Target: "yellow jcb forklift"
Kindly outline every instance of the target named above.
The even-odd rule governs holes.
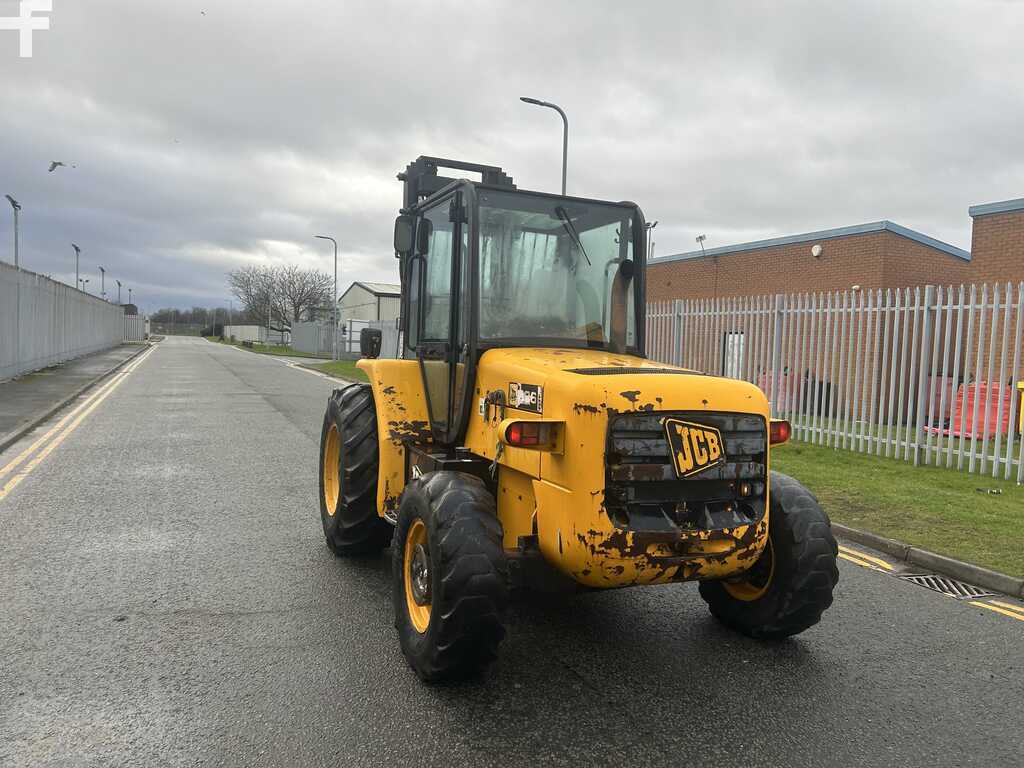
[[[328,402],[321,439],[320,509],[327,545],[339,556],[374,554],[391,543],[395,623],[404,655],[422,680],[437,681],[477,670],[492,660],[505,633],[504,616],[510,588],[599,589],[695,580],[713,615],[733,629],[757,638],[783,638],[817,624],[838,580],[837,550],[828,519],[811,493],[793,479],[770,470],[770,447],[789,438],[789,424],[771,419],[767,397],[755,385],[650,361],[645,356],[645,221],[639,206],[520,190],[500,168],[421,156],[403,172],[404,204],[396,221],[394,243],[402,280],[401,331],[397,359],[380,358],[381,331],[362,332],[360,366],[370,381],[335,390]],[[479,181],[440,176],[439,167],[475,174]]]

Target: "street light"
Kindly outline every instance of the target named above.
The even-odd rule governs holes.
[[[82,288],[83,292],[88,293],[87,289],[87,285],[90,281],[89,279],[83,278],[81,280]]]
[[[696,237],[696,241],[699,245],[702,252],[702,256],[706,254],[704,247],[704,242],[706,239],[706,234],[701,234]]]
[[[658,222],[656,219],[654,222],[648,222],[644,225],[647,231],[648,243],[648,253],[647,257],[650,261],[653,257],[654,247],[654,243],[652,239],[652,230],[657,226]]]
[[[338,257],[338,247],[337,242],[334,238],[329,236],[315,235],[314,237],[318,239],[330,240],[334,246],[334,277],[333,300],[333,310],[332,314],[333,322],[333,359],[338,359],[338,349],[337,328],[338,324],[337,310]]]
[[[129,304],[133,304],[132,295],[132,293],[133,289],[129,287],[128,291],[129,293]]]
[[[72,242],[72,246],[76,254],[76,289],[80,281],[79,274],[79,268],[80,254],[81,250],[80,247],[73,243]]]
[[[562,169],[562,195],[566,194],[567,155],[568,135],[568,122],[566,114],[558,105],[548,102],[528,97],[520,97],[520,100],[526,103],[553,109],[558,112],[563,121],[563,146]]]
[[[117,303],[120,307],[121,303],[121,287],[122,285],[120,280],[114,280],[117,284],[118,288],[118,294]]]
[[[101,272],[101,292],[100,297],[105,301],[105,269],[102,265],[98,267]]]
[[[19,268],[19,212],[22,207],[10,194],[4,195],[12,206],[14,218],[14,263],[16,268]]]

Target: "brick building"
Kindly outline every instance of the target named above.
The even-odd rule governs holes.
[[[889,221],[882,221],[667,256],[650,261],[647,272],[647,294],[650,301],[674,299],[701,299],[824,290],[895,288],[928,284],[945,285],[967,283],[1018,282],[1024,278],[1024,198],[970,207],[969,212],[973,220],[972,248],[969,252]]]

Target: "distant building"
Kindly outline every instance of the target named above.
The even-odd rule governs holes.
[[[650,260],[647,271],[647,295],[650,300],[701,299],[809,291],[842,290],[859,285],[862,289],[897,288],[924,285],[956,285],[964,283],[1020,282],[1024,277],[1024,198],[970,207],[969,212],[973,220],[972,248],[969,252],[889,221],[882,221],[676,254]]]
[[[343,324],[350,320],[395,321],[401,313],[400,285],[355,281],[338,299],[339,321]]]

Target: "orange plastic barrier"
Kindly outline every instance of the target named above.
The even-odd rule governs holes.
[[[998,383],[978,382],[974,384],[961,385],[957,393],[956,410],[951,435],[958,437],[962,434],[966,437],[984,438],[987,410],[988,418],[989,437],[993,437],[998,433],[1007,436],[1014,416],[1011,412],[1012,404],[1012,387]],[[1000,400],[1002,404],[1002,422],[999,422]],[[974,413],[977,401],[977,423],[974,423]],[[966,401],[963,397],[966,386]]]

